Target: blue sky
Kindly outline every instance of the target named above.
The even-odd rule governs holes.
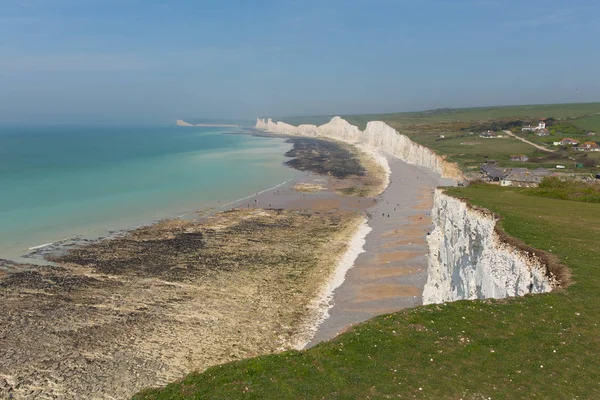
[[[0,122],[122,122],[167,123],[179,118],[250,118],[264,116],[370,113],[484,105],[600,101],[600,54],[597,50],[600,33],[600,1],[591,0],[198,0],[0,0]]]

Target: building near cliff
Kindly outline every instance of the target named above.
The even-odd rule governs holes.
[[[502,298],[528,294],[550,292],[556,285],[556,280],[549,276],[546,266],[541,259],[510,244],[503,242],[495,228],[497,218],[491,213],[473,209],[461,200],[447,195],[438,188],[435,192],[432,216],[435,228],[427,238],[429,246],[428,276],[422,298],[424,304],[469,299]],[[449,162],[429,149],[412,141],[382,121],[371,121],[363,131],[336,116],[328,123],[318,127],[314,125],[294,126],[280,122],[258,119],[255,127],[275,133],[328,137],[352,143],[363,144],[391,155],[411,164],[418,165],[450,178],[463,178],[462,173],[455,164]],[[528,169],[503,169],[490,165],[484,165],[481,170],[499,179],[509,171],[524,173]]]
[[[545,177],[551,175],[550,171],[544,168],[539,168],[534,170],[530,170],[526,168],[501,168],[486,164],[481,167],[484,180],[490,183],[496,183],[502,186],[527,187],[537,187]]]
[[[573,149],[578,151],[587,152],[600,152],[600,145],[597,143],[589,141],[574,147]]]
[[[482,132],[479,136],[482,138],[495,138],[499,137],[497,133],[493,131],[490,130]]]
[[[571,138],[563,138],[561,141],[552,143],[555,146],[565,146],[569,145],[574,146],[578,145],[580,143],[578,140]]]
[[[537,176],[532,174],[528,172],[523,173],[515,172],[511,172],[505,176],[505,177],[501,182],[501,186],[524,187],[536,187],[540,184],[544,177]]]
[[[484,164],[481,168],[483,175],[483,179],[489,182],[500,182],[507,174],[507,169],[503,169],[489,164]]]
[[[522,128],[522,131],[542,131],[546,130],[546,118],[541,118],[539,121],[538,126],[534,127],[530,125],[528,125]]]

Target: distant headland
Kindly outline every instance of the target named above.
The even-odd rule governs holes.
[[[206,123],[198,124],[192,124],[180,119],[176,121],[177,126],[188,127],[239,127],[239,125],[235,124],[210,124]]]

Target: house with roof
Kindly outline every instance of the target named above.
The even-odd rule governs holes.
[[[525,168],[501,168],[488,164],[484,164],[481,168],[483,176],[483,179],[491,183],[498,183],[502,186],[531,187],[537,187],[544,178],[552,174],[552,172],[545,168],[539,168],[532,170]]]
[[[500,182],[506,175],[506,170],[488,164],[484,164],[481,168],[483,175],[484,179],[490,182]]]
[[[545,130],[546,128],[546,118],[541,118],[539,121],[538,126],[534,127],[530,125],[528,125],[522,128],[522,131],[538,131]]]
[[[544,177],[544,175],[539,174],[535,174],[531,171],[525,168],[514,168],[509,170],[502,180],[500,182],[501,186],[529,187],[536,187],[540,184]]]
[[[527,156],[523,154],[517,154],[515,155],[510,155],[510,161],[525,162],[526,162],[529,160],[528,156]]]
[[[589,152],[599,152],[600,150],[600,145],[597,144],[599,143],[588,141],[573,148],[578,151]]]
[[[552,143],[555,146],[561,146],[570,145],[575,146],[579,144],[580,143],[578,140],[570,138],[563,138],[561,141]]]
[[[482,138],[497,138],[498,136],[496,132],[489,130],[482,132],[479,136]]]
[[[538,168],[530,171],[531,175],[532,174],[539,177],[545,177],[551,175],[552,173],[551,171],[545,168],[541,167]]]

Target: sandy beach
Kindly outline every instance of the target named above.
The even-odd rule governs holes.
[[[370,216],[368,223],[371,230],[367,235],[363,253],[358,256],[353,266],[346,275],[345,281],[335,292],[333,299],[334,306],[329,310],[329,317],[320,326],[308,347],[329,339],[346,330],[352,325],[382,314],[393,312],[403,308],[413,307],[421,304],[421,295],[426,279],[426,260],[427,250],[426,235],[432,228],[429,213],[433,198],[433,188],[441,182],[439,176],[430,172],[423,168],[407,164],[389,156],[388,161],[391,172],[391,182],[379,199],[366,210]]]
[[[349,145],[322,139],[295,138],[289,165],[304,172],[297,178],[229,204],[220,204],[220,211],[202,212],[149,225],[105,239],[80,243],[56,253],[43,253],[55,265],[46,267],[10,264],[0,278],[2,348],[6,350],[0,364],[0,395],[48,398],[126,398],[142,388],[160,386],[195,371],[229,361],[291,349],[300,349],[329,339],[357,323],[377,315],[419,305],[426,278],[426,235],[431,229],[430,215],[433,188],[441,182],[437,175],[366,148],[358,150]]]
[[[301,148],[292,160],[304,173],[297,179],[223,206],[221,212],[202,212],[145,226],[107,238],[76,243],[53,254],[52,248],[44,248],[46,257],[53,265],[25,265],[6,261],[0,277],[0,343],[3,353],[0,363],[0,397],[64,399],[96,398],[101,399],[126,398],[143,388],[163,385],[193,371],[201,371],[212,365],[303,346],[310,340],[329,305],[331,291],[343,281],[343,268],[348,269],[362,248],[367,231],[365,211],[374,199],[344,195],[340,191],[349,189],[366,194],[385,175],[380,171],[375,176],[364,169],[349,147],[328,141],[302,140]],[[319,163],[321,153],[330,155],[326,167]]]

